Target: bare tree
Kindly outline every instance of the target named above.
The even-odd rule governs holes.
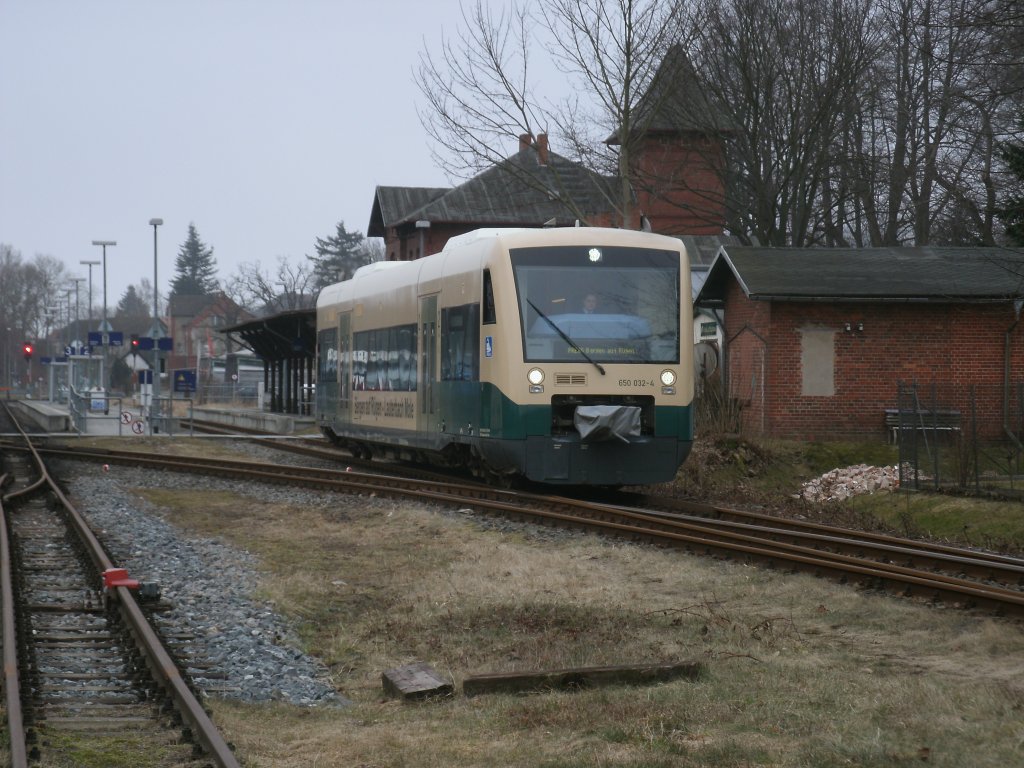
[[[862,173],[857,198],[870,245],[927,244],[936,239],[994,243],[993,224],[999,185],[995,169],[997,138],[1009,124],[1007,78],[1009,71],[998,64],[1005,57],[993,49],[995,38],[992,29],[974,23],[983,0],[881,0],[875,16],[885,37],[878,59],[863,80],[858,111],[858,132],[851,160]]]
[[[852,101],[854,89],[873,54],[873,39],[865,18],[867,0],[847,0],[843,3],[817,0],[697,0],[688,24],[697,30],[692,57],[704,91],[727,113],[736,130],[727,136],[724,168],[729,188],[728,222],[730,230],[770,245],[809,245],[827,240],[843,196],[823,194],[830,186],[834,150],[846,129],[846,108]]]
[[[271,313],[311,307],[315,302],[314,279],[313,267],[304,260],[295,265],[285,257],[278,257],[276,270],[273,274],[263,270],[259,262],[241,264],[237,272],[228,279],[224,292],[236,303],[254,313]]]
[[[618,187],[607,203],[625,225],[634,225],[632,176],[636,173],[631,151],[643,135],[642,119],[652,117],[655,110],[635,111],[670,45],[677,42],[681,26],[672,22],[680,10],[676,0],[540,0],[529,10],[517,3],[496,15],[480,0],[468,11],[463,7],[463,25],[456,38],[443,41],[439,54],[422,53],[416,81],[427,102],[419,117],[434,142],[434,159],[452,177],[465,177],[499,164],[527,185],[539,186],[556,195],[584,222],[591,211],[582,210],[557,174],[539,177],[505,162],[508,150],[523,136],[551,133],[566,146],[571,157],[596,173],[618,176]],[[556,104],[544,98],[544,83],[539,81],[530,61],[539,50],[548,53],[548,62],[569,77],[575,96]]]

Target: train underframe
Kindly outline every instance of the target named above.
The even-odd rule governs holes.
[[[519,477],[542,484],[615,486],[648,484],[672,481],[690,450],[692,442],[674,437],[636,436],[626,442],[615,439],[585,441],[578,434],[542,435],[528,436],[522,439],[503,439],[466,435],[439,434],[436,439],[427,439],[415,433],[386,434],[379,431],[365,432],[349,429],[338,432],[328,426],[321,429],[331,442],[350,451],[357,459],[383,458],[465,470],[473,476],[493,484],[507,485]]]

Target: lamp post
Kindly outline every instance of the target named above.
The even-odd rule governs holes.
[[[153,315],[153,323],[150,334],[153,341],[153,349],[152,406],[155,412],[159,412],[157,404],[160,393],[160,359],[158,341],[161,335],[158,310],[158,240],[157,235],[159,226],[164,223],[162,218],[151,218],[148,223],[153,227],[154,241]],[[151,432],[153,427],[151,418]]]
[[[423,258],[425,255],[425,240],[426,230],[430,229],[431,223],[429,220],[416,220],[415,226],[419,234],[419,253],[418,258]]]
[[[69,358],[68,377],[69,397],[72,389],[77,390],[79,377],[78,372],[73,364],[76,357],[81,356],[82,350],[82,343],[80,321],[79,284],[85,281],[85,278],[71,278],[74,284],[75,300],[75,311],[74,334],[72,345],[73,356]]]
[[[57,305],[44,307],[44,316],[46,319],[46,348],[48,353],[51,357],[51,363],[48,367],[48,401],[52,403],[54,399],[54,367],[52,360],[56,357],[56,353],[54,338],[55,329],[59,320],[59,315],[60,307]]]
[[[101,262],[97,260],[96,261],[82,260],[80,264],[89,266],[89,273],[88,306],[88,320],[90,321],[89,325],[91,326],[92,314],[92,267],[100,264]]]
[[[103,316],[100,328],[100,332],[110,332],[112,328],[107,319],[107,281],[106,250],[107,246],[116,246],[116,241],[100,240],[93,240],[91,244],[102,247],[103,256],[102,260],[103,268]]]
[[[74,340],[76,343],[76,354],[80,353],[77,347],[80,347],[82,341],[81,337],[80,318],[79,284],[87,279],[86,278],[70,278],[74,284],[75,300]]]

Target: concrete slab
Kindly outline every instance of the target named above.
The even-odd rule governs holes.
[[[69,414],[66,406],[43,401],[25,400],[11,401],[11,406],[24,418],[31,422],[36,426],[50,433],[68,432],[71,428]]]

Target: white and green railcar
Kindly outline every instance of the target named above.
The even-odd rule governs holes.
[[[693,372],[690,273],[685,247],[679,239],[629,230],[577,227],[534,229],[483,229],[452,238],[441,252],[412,262],[381,262],[359,269],[352,279],[323,289],[317,304],[318,352],[317,419],[323,433],[359,456],[378,455],[462,465],[482,476],[522,476],[541,483],[612,486],[671,481],[691,448],[693,429]]]

